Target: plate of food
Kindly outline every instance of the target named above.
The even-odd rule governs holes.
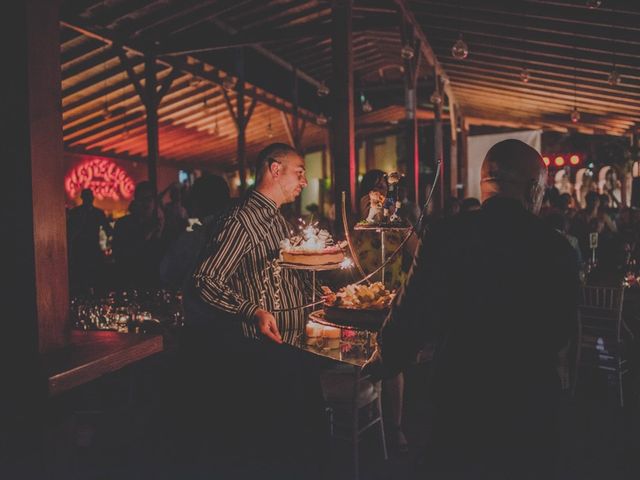
[[[324,294],[324,307],[326,320],[333,323],[350,327],[369,330],[378,330],[381,326],[389,312],[391,304],[395,295],[395,291],[389,291],[382,282],[376,282],[369,285],[365,284],[352,284],[342,288],[337,292],[333,292],[329,287],[322,287]]]

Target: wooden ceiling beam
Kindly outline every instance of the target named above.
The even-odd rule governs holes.
[[[539,90],[523,87],[509,86],[504,84],[498,85],[490,80],[477,80],[470,77],[460,82],[452,79],[452,85],[455,90],[466,90],[472,87],[476,89],[481,89],[487,93],[499,98],[508,97],[512,98],[516,101],[522,101],[548,108],[557,105],[563,105],[572,108],[574,104],[573,92],[569,91],[565,94],[556,93],[541,89]],[[578,95],[576,101],[579,106],[598,111],[607,112],[611,112],[611,102],[604,100],[598,100]],[[620,104],[615,107],[620,112],[626,112],[632,115],[640,115],[640,105],[637,106]]]
[[[100,40],[111,45],[115,43],[137,56],[143,55],[143,46],[137,45],[135,41],[125,41],[125,39],[118,38],[113,32],[106,31],[97,27],[83,25],[83,22],[76,19],[72,23],[69,21],[62,21],[63,25],[76,30],[86,35]],[[158,61],[162,65],[172,67],[185,72],[190,73],[217,85],[222,85],[222,78],[217,70],[205,71],[202,65],[193,65],[186,61],[173,59],[162,59]],[[260,89],[253,89],[251,86],[246,89],[247,95],[262,103],[265,103],[275,108],[291,113],[293,109],[291,103],[286,100],[265,93]],[[305,109],[299,108],[299,115],[306,120],[317,123],[317,115]]]
[[[526,92],[537,93],[543,96],[550,94],[563,94],[570,95],[573,99],[574,91],[574,86],[572,82],[548,82],[538,78],[532,79],[526,84],[520,80],[518,74],[504,75],[495,71],[489,73],[474,71],[468,68],[459,71],[451,67],[450,72],[453,77],[452,81],[462,85],[469,80],[491,81],[497,90],[510,87],[519,88]],[[630,102],[638,103],[640,99],[640,93],[627,92],[621,89],[594,87],[580,83],[576,89],[577,96],[584,99],[611,106],[618,103],[623,104]]]

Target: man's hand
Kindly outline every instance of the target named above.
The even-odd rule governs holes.
[[[280,344],[283,343],[281,336],[278,330],[276,321],[274,316],[270,313],[262,309],[258,309],[255,314],[256,323],[260,332],[268,338],[273,341]]]

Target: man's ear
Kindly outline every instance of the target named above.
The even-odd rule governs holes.
[[[280,171],[280,164],[277,162],[273,162],[269,165],[269,169],[273,177],[277,177],[279,175]]]

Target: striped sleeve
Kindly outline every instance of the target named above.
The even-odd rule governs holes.
[[[205,258],[194,273],[195,286],[202,300],[221,311],[237,316],[242,321],[251,322],[257,309],[258,305],[245,299],[237,292],[231,289],[225,280],[230,278],[237,268],[245,252],[250,246],[249,238],[242,225],[237,221],[232,220],[226,227],[219,232],[213,242],[212,254]]]

